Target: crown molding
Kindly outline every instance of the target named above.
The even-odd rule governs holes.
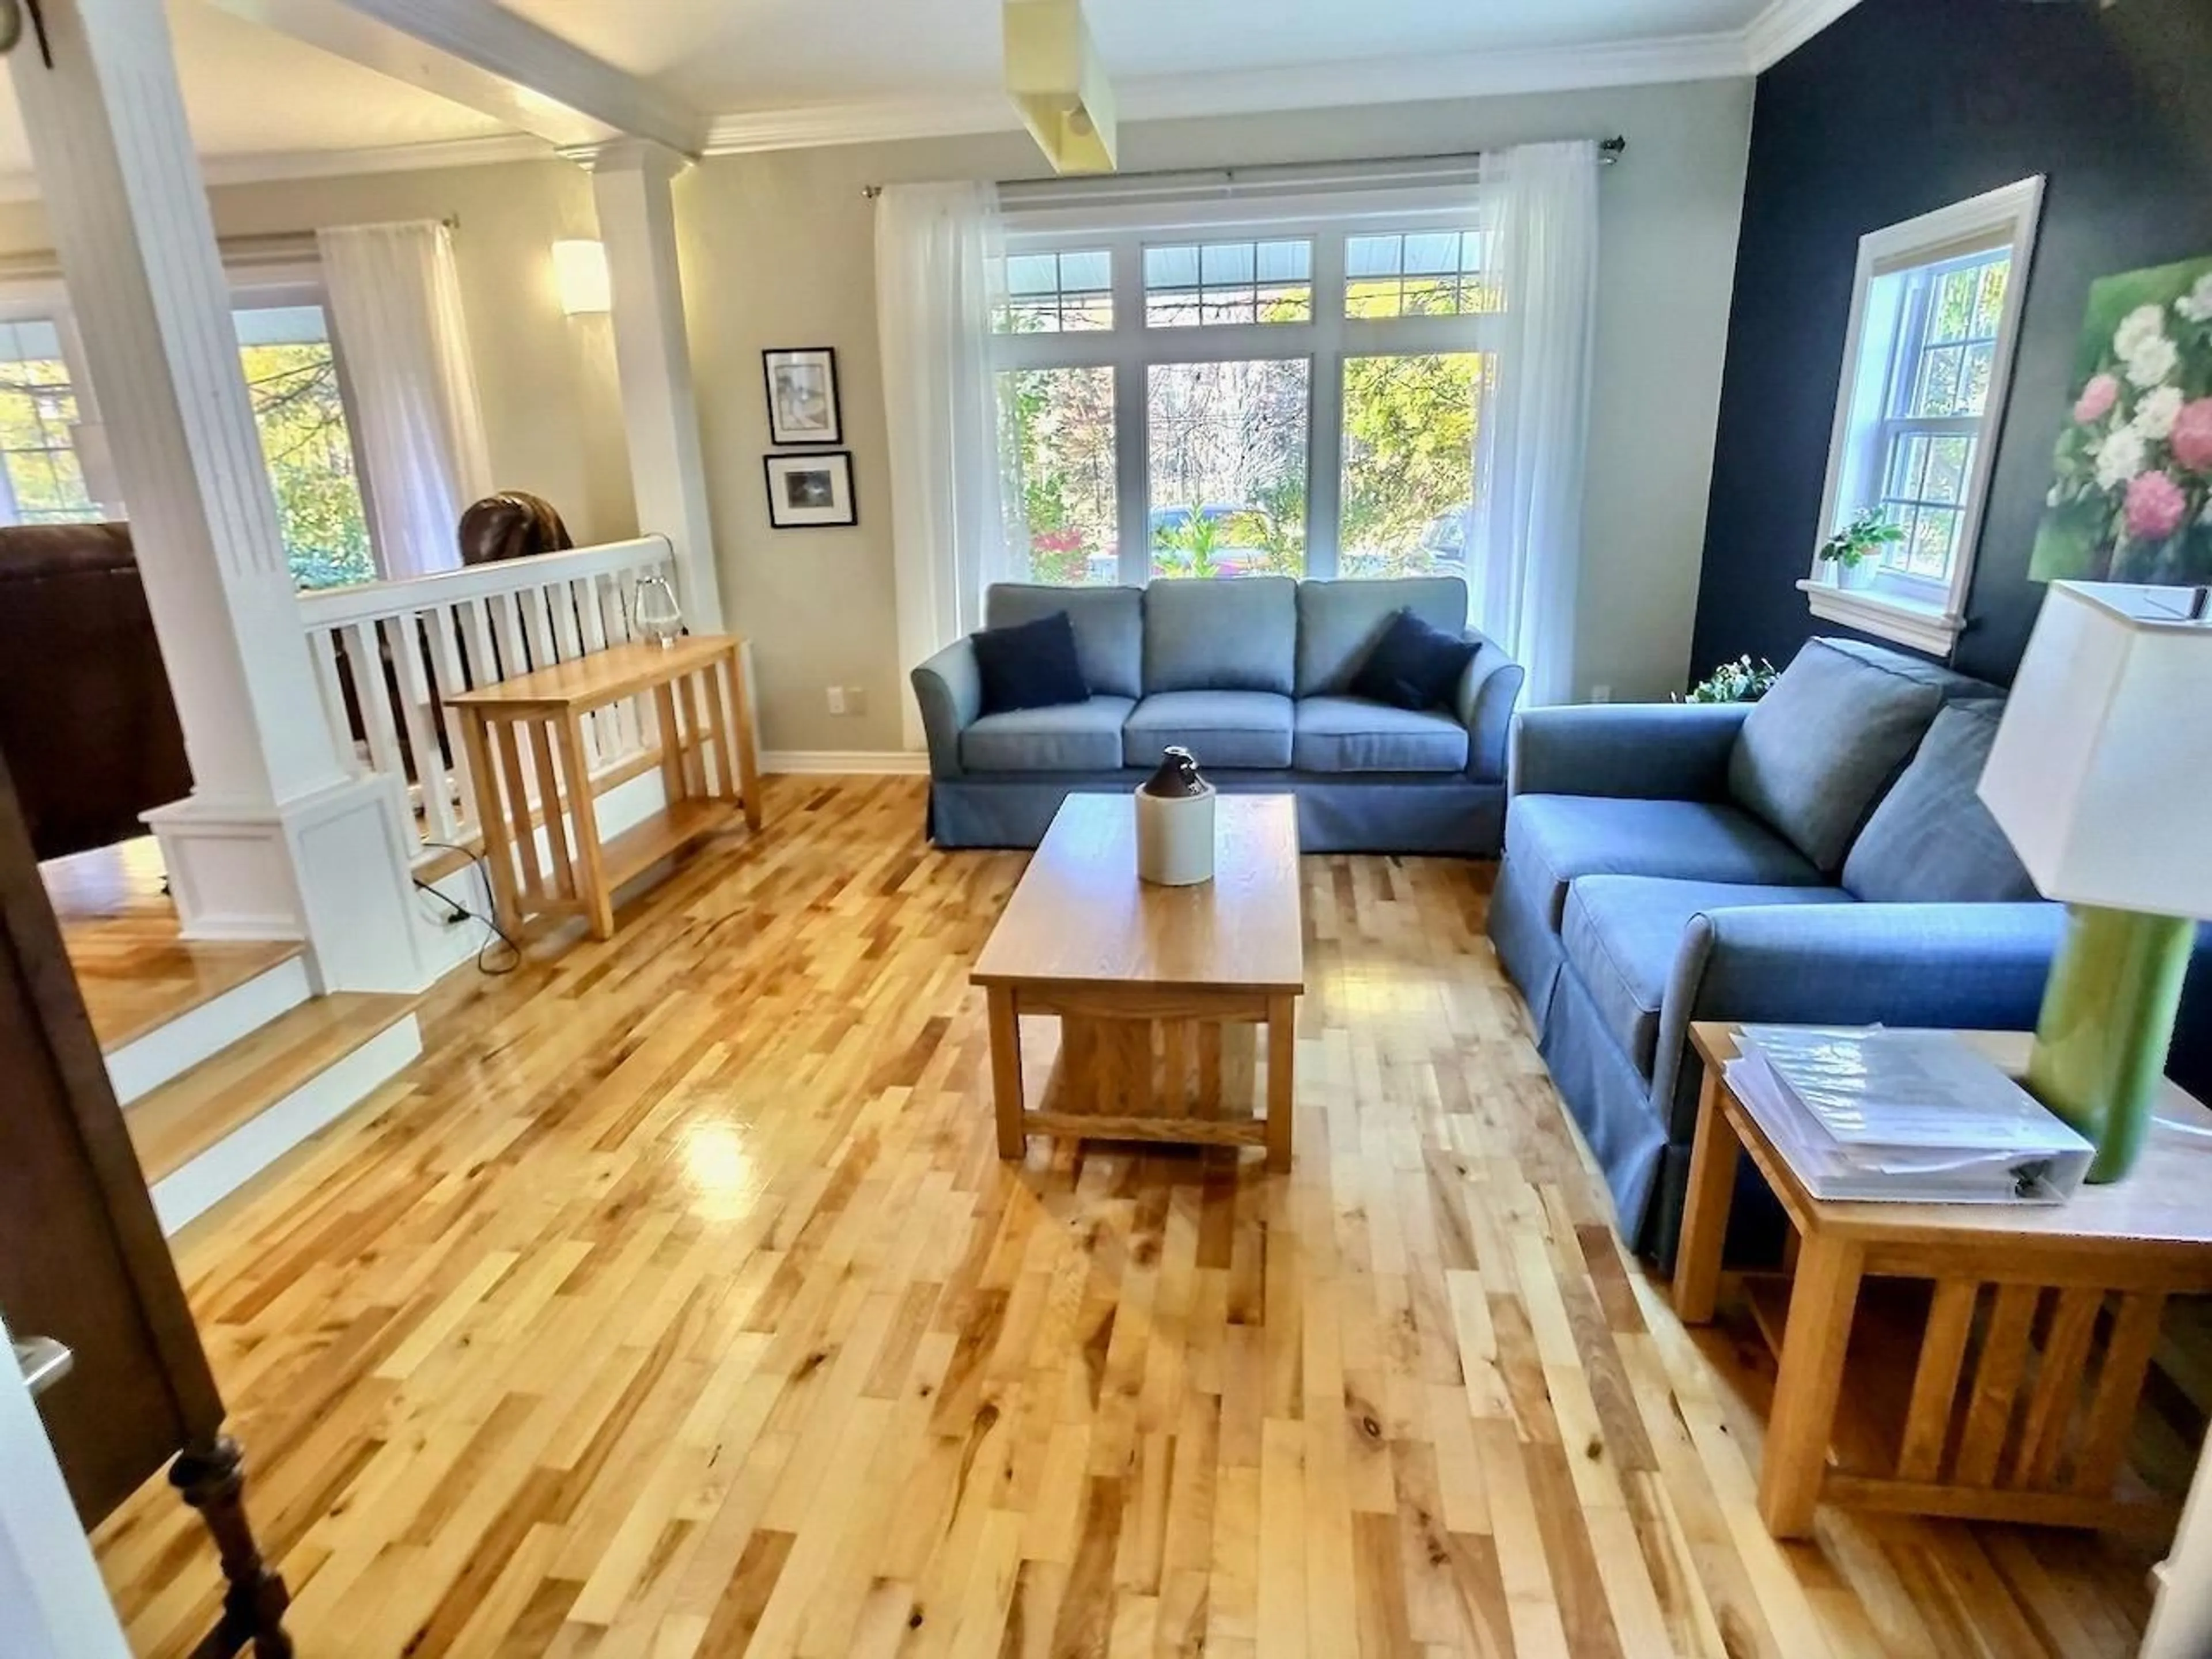
[[[200,165],[205,184],[211,188],[298,179],[444,169],[550,159],[556,152],[545,141],[527,134],[501,133],[447,140],[329,150],[235,154],[203,157]],[[0,173],[0,203],[33,201],[40,198],[36,177],[30,172]]]
[[[1741,77],[1751,73],[1741,33],[1729,33],[1555,50],[1380,58],[1216,75],[1188,74],[1136,78],[1116,82],[1121,119],[1128,123]],[[704,153],[712,155],[798,148],[1020,131],[1020,120],[1009,99],[996,90],[928,98],[844,101],[727,114],[711,122]]]
[[[1858,0],[1772,0],[1742,30],[1742,39],[1752,73],[1762,73],[1856,6]]]

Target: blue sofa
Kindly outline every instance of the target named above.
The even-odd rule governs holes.
[[[1091,696],[1086,703],[985,714],[973,644],[962,639],[913,670],[930,759],[929,835],[940,847],[1035,848],[1070,791],[1133,788],[1153,771],[1165,746],[1188,746],[1223,791],[1287,791],[1296,797],[1304,851],[1496,855],[1503,830],[1507,740],[1524,672],[1496,643],[1466,628],[1467,593],[1457,576],[1334,581],[1270,577],[1158,581],[1145,588],[994,585],[986,594],[986,626],[1013,625],[1067,611]],[[1350,679],[1399,610],[1479,645],[1447,708],[1414,712],[1349,696]]]
[[[1504,853],[1488,923],[1502,965],[1526,998],[1552,1078],[1604,1171],[1623,1236],[1644,1254],[1671,1265],[1685,1194],[1702,1067],[1686,1042],[1697,1020],[1892,1024],[1993,1030],[2032,1030],[2064,920],[2063,908],[2042,901],[1974,790],[2002,711],[2001,690],[1912,658],[1851,641],[1813,640],[1759,706],[1579,706],[1528,711],[1516,723]],[[2212,981],[2201,942],[2192,990]]]

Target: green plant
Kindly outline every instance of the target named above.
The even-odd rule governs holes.
[[[1869,507],[1862,508],[1844,526],[1834,533],[1820,549],[1818,557],[1822,562],[1832,562],[1847,570],[1871,559],[1878,562],[1882,547],[1904,541],[1905,530],[1887,519],[1879,507]]]
[[[1201,578],[1215,574],[1215,558],[1224,544],[1224,526],[1219,520],[1194,508],[1187,522],[1161,532],[1157,539],[1158,547],[1171,556],[1168,562],[1179,567],[1178,574]]]
[[[1747,655],[1718,667],[1692,688],[1683,701],[1693,704],[1756,702],[1765,696],[1780,675],[1771,661],[1762,658],[1755,663]]]

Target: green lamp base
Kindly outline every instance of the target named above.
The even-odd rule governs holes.
[[[2187,920],[2070,904],[2066,936],[2048,981],[2026,1082],[2032,1094],[2098,1148],[2087,1178],[2092,1182],[2116,1182],[2130,1170],[2146,1139],[2162,1080],[2196,929]]]

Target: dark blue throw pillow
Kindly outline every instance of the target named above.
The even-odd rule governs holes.
[[[1436,629],[1407,610],[1399,610],[1351,682],[1352,694],[1415,712],[1434,708],[1446,702],[1479,648],[1476,643]]]
[[[1091,692],[1080,667],[1069,613],[1060,611],[1023,624],[981,630],[971,636],[981,679],[982,712],[986,714],[1087,702]]]

